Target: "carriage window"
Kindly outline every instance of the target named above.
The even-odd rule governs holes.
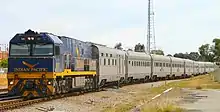
[[[112,57],[112,54],[110,54],[110,57]]]
[[[168,67],[168,63],[166,63],[166,67]]]
[[[108,57],[108,54],[106,52],[106,57]]]
[[[132,62],[132,67],[133,65],[133,60]]]
[[[165,67],[165,63],[163,63],[163,67]]]
[[[150,66],[150,62],[147,62],[147,66]]]
[[[104,65],[106,65],[106,59],[104,59]]]
[[[156,68],[158,65],[158,63],[155,63]]]
[[[160,63],[160,67],[162,67],[162,63]]]
[[[110,65],[110,59],[108,59],[108,65]]]
[[[129,63],[130,65],[130,60]]]
[[[101,53],[101,56],[104,56],[104,53]]]
[[[171,64],[169,64],[169,67],[171,67]]]
[[[117,60],[115,58],[115,65],[117,65]]]
[[[112,65],[114,65],[114,59],[112,59]]]

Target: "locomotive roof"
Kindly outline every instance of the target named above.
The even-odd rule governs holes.
[[[22,38],[29,37],[34,37],[39,38],[41,39],[37,41],[39,42],[58,44],[63,44],[63,43],[59,38],[59,37],[51,33],[43,32],[38,33],[30,30],[29,30],[24,33],[17,33],[10,41],[10,43],[15,43],[13,44],[20,43],[25,43],[25,40],[22,40]]]

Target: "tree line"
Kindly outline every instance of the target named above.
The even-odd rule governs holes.
[[[187,52],[185,53],[175,53],[174,55],[168,54],[167,55],[167,56],[171,56],[180,58],[193,60],[196,61],[213,62],[219,62],[220,60],[220,39],[216,38],[214,40],[213,38],[212,44],[204,44],[199,47],[198,51],[196,51],[188,53]],[[141,52],[146,52],[145,49],[145,48],[144,44],[141,44],[139,43],[134,46],[134,49],[127,49],[128,51]],[[153,50],[152,49],[151,54],[164,55],[165,55],[163,51],[164,50]],[[115,46],[116,50],[117,49],[123,50],[122,45],[122,43],[117,43]]]

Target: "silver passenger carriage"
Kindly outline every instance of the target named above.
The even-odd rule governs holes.
[[[153,66],[152,67],[153,77],[158,77],[160,80],[160,78],[164,79],[165,78],[170,77],[171,73],[171,60],[169,56],[165,56],[152,54],[151,57],[152,55],[152,60],[153,64],[152,64]]]
[[[92,54],[98,56],[99,61],[98,64],[98,68],[97,72],[99,76],[99,81],[100,85],[104,85],[105,83],[112,82],[117,82],[117,83],[124,80],[125,78],[125,60],[126,52],[121,50],[116,49],[107,47],[105,46],[94,44],[92,49],[94,54]]]
[[[172,69],[171,71],[173,72],[171,73],[177,77],[181,77],[184,76],[184,59],[173,57],[171,57]]]
[[[146,81],[147,79],[148,81],[151,75],[151,56],[148,54],[143,52],[139,52],[127,51],[128,63],[128,82],[131,82],[133,80],[138,80],[142,79]]]
[[[185,74],[186,76],[190,76],[193,75],[193,65],[194,61],[188,59],[184,59],[185,67]]]
[[[199,70],[199,62],[198,61],[194,61],[194,62],[193,66],[194,64],[193,69],[193,74],[195,75],[199,75],[200,71]]]

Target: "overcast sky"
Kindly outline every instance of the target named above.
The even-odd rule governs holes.
[[[113,47],[117,42],[121,42],[125,48],[131,47],[140,42],[146,45],[147,8],[147,0],[1,0],[0,5],[0,32],[1,30],[0,41],[1,44],[8,43],[10,39],[18,32],[24,32],[29,29],[32,29],[38,31],[44,31],[53,33],[57,35],[63,35],[72,37],[74,36],[78,39],[86,41],[90,41],[107,45]],[[211,43],[213,38],[219,36],[220,32],[220,0],[154,0],[156,37],[156,42],[157,48],[164,50],[166,54],[173,54],[177,52],[186,52],[197,51],[199,46],[205,43]]]

